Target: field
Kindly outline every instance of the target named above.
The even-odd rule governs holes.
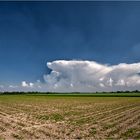
[[[117,94],[120,96],[113,96],[109,94],[105,95],[103,94],[97,95],[99,94],[91,95],[92,94],[85,95],[77,94],[73,95],[71,94],[67,95],[60,94],[62,95],[42,95],[44,94],[36,95],[29,94],[25,95],[0,95],[0,139],[48,139],[112,139],[140,139],[140,95],[133,93],[134,97],[130,97],[130,94]]]

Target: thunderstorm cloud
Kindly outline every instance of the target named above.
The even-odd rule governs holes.
[[[44,75],[44,78],[46,86],[49,91],[68,92],[75,92],[73,91],[82,92],[103,91],[107,91],[128,90],[133,90],[140,89],[140,63],[136,63],[130,64],[123,63],[116,65],[108,65],[100,64],[94,61],[70,60],[72,61],[60,60],[56,60],[58,61],[49,62],[47,63],[47,67],[51,70],[50,74]]]
[[[0,85],[0,90],[3,91],[34,91],[53,92],[86,92],[107,91],[116,91],[125,90],[123,91],[130,90],[128,91],[136,90],[140,90],[140,63],[136,63],[130,64],[122,63],[117,65],[113,65],[101,64],[94,61],[70,60],[69,61],[65,60],[55,60],[57,61],[48,62],[46,66],[50,69],[50,73],[46,74],[43,75],[44,83],[39,80],[35,81],[37,82],[32,82],[22,81],[20,85],[12,85],[6,86]]]

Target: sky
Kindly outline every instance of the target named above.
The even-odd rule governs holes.
[[[122,2],[100,1],[98,2],[94,1],[84,2],[76,1],[78,2],[71,1],[67,2],[61,1],[62,2],[55,1],[49,2],[45,1],[39,2],[32,1],[28,2],[27,1],[19,2],[4,2],[0,1],[0,91],[55,91],[57,92],[90,91],[88,92],[97,91],[132,90],[139,89],[140,85],[140,2]]]

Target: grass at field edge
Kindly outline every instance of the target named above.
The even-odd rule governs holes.
[[[15,94],[17,93],[11,94],[13,93],[2,93],[4,94],[0,94],[0,96],[11,95],[19,95],[23,96],[21,95],[34,96],[50,96],[59,97],[57,96],[62,97],[140,97],[140,93],[19,93]]]

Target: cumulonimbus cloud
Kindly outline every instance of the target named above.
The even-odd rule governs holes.
[[[75,92],[73,91],[82,92],[87,92],[102,91],[106,91],[127,90],[133,90],[140,89],[140,63],[129,64],[123,63],[116,65],[112,65],[114,66],[108,65],[100,64],[94,61],[83,61],[73,60],[69,61],[63,60],[56,60],[58,61],[49,62],[47,63],[47,67],[52,70],[50,74],[44,75],[44,79],[46,84],[46,86],[49,91],[70,92]]]
[[[37,79],[37,82],[32,83],[30,82],[22,81],[21,85],[11,85],[7,87],[1,85],[0,88],[1,91],[34,91],[53,92],[87,92],[106,91],[110,91],[131,90],[129,91],[136,90],[140,90],[140,63],[136,63],[130,64],[123,63],[116,65],[111,65],[101,64],[94,61],[71,60],[68,61],[66,60],[56,60],[58,61],[47,62],[47,67],[52,71],[48,74],[44,74],[44,83]]]

